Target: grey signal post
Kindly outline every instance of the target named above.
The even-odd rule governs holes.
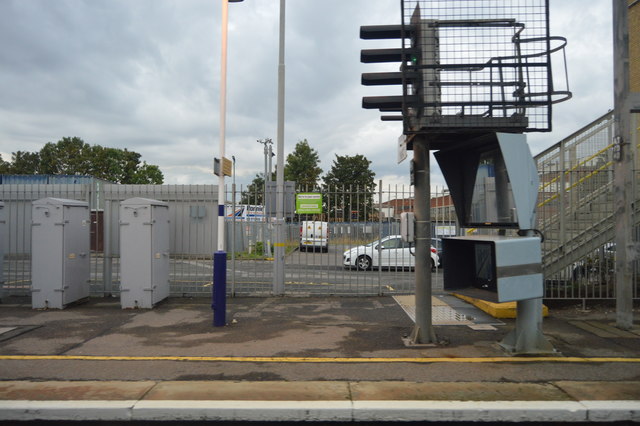
[[[414,156],[413,161],[415,185],[414,191],[415,195],[415,240],[416,244],[415,253],[415,294],[416,320],[414,328],[407,343],[410,346],[422,344],[437,344],[437,338],[433,327],[432,314],[432,289],[430,248],[431,244],[430,189],[430,163],[428,138],[422,135],[414,138],[413,144]]]
[[[432,322],[431,295],[432,291],[430,253],[430,181],[429,152],[431,148],[427,135],[413,135],[409,143],[414,152],[413,167],[415,179],[415,272],[416,292],[415,296],[416,314],[416,324],[407,342],[410,346],[436,343],[437,339]],[[414,58],[422,55],[416,26],[384,25],[380,26],[361,26],[360,37],[365,40],[413,38],[412,48],[366,49],[361,51],[361,63],[400,62],[403,72],[363,73],[361,80],[362,84],[368,86],[391,85],[406,85],[408,77],[416,86],[421,79],[419,71],[405,71],[406,63],[412,63]],[[362,107],[366,109],[380,109],[381,112],[394,113],[402,112],[403,115],[384,115],[380,118],[384,121],[403,121],[405,103],[414,104],[416,99],[407,99],[403,96],[375,96],[362,98]]]
[[[362,107],[400,115],[382,115],[382,121],[402,121],[407,149],[414,150],[413,177],[415,182],[416,256],[416,325],[409,340],[409,344],[430,344],[436,342],[431,315],[431,278],[429,269],[430,207],[429,151],[434,150],[450,190],[461,227],[493,227],[503,232],[508,227],[529,238],[514,237],[516,247],[540,240],[535,235],[535,203],[537,195],[537,173],[523,133],[530,131],[551,131],[551,104],[570,99],[571,91],[557,89],[551,74],[551,54],[563,50],[567,39],[550,35],[548,25],[548,0],[536,0],[525,5],[505,0],[505,6],[493,11],[495,18],[489,19],[486,15],[471,17],[458,13],[453,5],[432,8],[427,1],[402,2],[402,25],[362,26],[359,33],[362,39],[399,39],[401,48],[361,50],[361,63],[400,62],[400,72],[362,73],[362,84],[367,86],[400,85],[399,95],[362,97]],[[552,352],[541,333],[541,298],[543,289],[541,263],[504,255],[504,240],[486,241],[500,258],[491,264],[493,275],[500,273],[499,288],[510,288],[512,276],[526,276],[527,291],[516,291],[519,315],[515,336],[502,343],[513,354]],[[466,217],[475,201],[473,193],[478,178],[483,185],[489,181],[479,166],[487,166],[482,155],[496,156],[490,167],[499,175],[494,178],[492,190],[482,194],[482,201],[492,199],[492,206],[478,206],[481,215]],[[478,29],[500,28],[504,43],[497,43],[495,38],[479,36]],[[529,250],[533,259],[540,259],[540,249],[518,250],[525,259]],[[450,244],[463,253],[472,242],[461,241]],[[522,46],[534,40],[539,42],[533,51],[523,50]],[[452,257],[445,253],[445,275]],[[464,259],[457,259],[456,267],[464,267]],[[552,39],[560,43],[557,48],[551,48]]]

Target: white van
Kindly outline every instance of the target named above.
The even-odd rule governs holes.
[[[324,252],[328,252],[329,231],[328,222],[318,221],[302,221],[300,228],[300,251],[306,251],[309,247],[313,250],[319,249]]]

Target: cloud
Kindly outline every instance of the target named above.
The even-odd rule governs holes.
[[[47,142],[77,135],[89,143],[128,149],[141,153],[144,161],[161,166],[167,183],[216,183],[211,171],[212,158],[219,153],[220,38],[221,2],[206,0],[0,0],[0,100],[0,151],[5,159],[15,150],[37,151]],[[408,163],[397,164],[396,142],[403,129],[400,122],[379,122],[379,112],[361,109],[361,96],[399,92],[399,88],[361,87],[360,74],[389,67],[359,63],[360,49],[388,46],[395,43],[359,40],[360,25],[400,23],[400,11],[397,1],[343,0],[299,0],[286,2],[286,45],[285,158],[299,140],[306,139],[320,154],[322,170],[328,171],[336,154],[363,154],[370,160],[377,179],[409,183]],[[236,156],[237,182],[246,184],[263,169],[263,155],[256,139],[276,138],[278,58],[279,4],[274,1],[249,0],[229,5],[228,72],[226,130],[226,156]],[[529,135],[533,153],[541,151],[606,112],[612,106],[611,13],[609,2],[564,1],[551,3],[551,33],[568,37],[567,61],[572,100],[554,107],[554,132]],[[437,166],[432,166],[434,182],[438,182]]]

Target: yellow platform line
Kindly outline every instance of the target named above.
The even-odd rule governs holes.
[[[264,357],[194,356],[99,356],[77,355],[0,355],[0,361],[173,361],[196,362],[227,362],[250,363],[355,363],[360,364],[377,363],[512,363],[552,362],[557,363],[640,363],[640,358],[604,357],[562,357],[558,356],[542,357],[462,357],[458,358],[440,357],[362,357],[358,358],[348,357]]]

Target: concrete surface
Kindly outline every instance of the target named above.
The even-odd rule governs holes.
[[[212,313],[208,299],[171,299],[150,310],[121,310],[117,299],[96,299],[62,310],[32,310],[28,299],[10,299],[0,306],[0,420],[131,420],[331,420],[338,421],[371,420],[581,421],[640,421],[640,329],[622,332],[613,326],[614,312],[606,306],[583,313],[577,305],[551,306],[542,330],[559,353],[550,357],[527,358],[507,356],[497,344],[513,327],[513,319],[497,320],[453,297],[440,294],[434,304],[451,308],[465,320],[456,325],[435,325],[440,344],[430,348],[407,348],[401,338],[409,334],[413,324],[406,312],[392,297],[350,298],[244,298],[228,299],[227,327],[212,328]]]

